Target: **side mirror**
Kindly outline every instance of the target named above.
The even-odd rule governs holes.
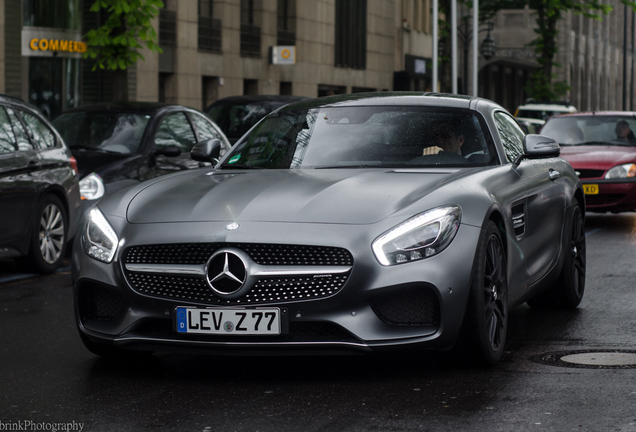
[[[221,149],[221,141],[217,139],[212,139],[200,142],[194,145],[191,151],[191,158],[196,161],[202,162],[206,162],[215,163],[218,158],[219,158]]]
[[[161,155],[169,157],[176,157],[180,155],[181,151],[180,147],[173,145],[168,145],[170,146],[162,147],[157,147],[156,152],[155,150],[155,155]]]
[[[553,139],[546,136],[533,134],[525,135],[523,142],[524,150],[524,154],[519,156],[513,164],[518,165],[522,159],[526,158],[531,159],[537,159],[557,157],[560,155],[560,145]]]

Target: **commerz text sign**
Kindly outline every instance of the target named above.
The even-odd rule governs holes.
[[[87,51],[87,44],[81,41],[81,33],[74,31],[50,29],[46,28],[24,27],[22,31],[22,56],[31,57],[35,56],[40,57],[50,57],[55,56],[77,58],[81,58],[83,52]]]

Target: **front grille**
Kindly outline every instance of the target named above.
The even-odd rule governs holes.
[[[586,206],[605,206],[619,204],[627,196],[624,194],[600,194],[596,195],[585,195]]]
[[[603,175],[605,171],[604,170],[584,169],[577,169],[576,171],[579,177],[579,178],[584,179],[601,178]]]
[[[135,336],[153,338],[164,338],[194,340],[229,342],[352,342],[354,343],[361,341],[339,325],[328,322],[289,322],[289,332],[276,336],[238,336],[216,335],[189,335],[177,333],[173,328],[171,320],[161,319],[148,319],[143,322],[132,331],[128,336]]]
[[[260,244],[200,243],[202,244],[177,244],[134,246],[127,249],[125,253],[125,263],[132,264],[205,264],[212,254],[217,250],[224,247],[234,247],[244,250],[254,262],[260,265],[344,265],[351,266],[353,262],[353,257],[346,249],[333,247],[292,245]]]
[[[333,247],[293,245],[257,244],[204,243],[200,244],[173,244],[134,246],[127,249],[123,255],[125,274],[132,289],[141,294],[171,299],[218,305],[234,305],[280,303],[329,297],[337,293],[345,285],[350,272],[337,274],[325,274],[324,269],[330,266],[353,266],[353,257],[346,249]],[[229,300],[215,295],[204,278],[200,276],[156,273],[126,270],[126,264],[173,265],[204,265],[216,250],[228,247],[241,249],[257,264],[264,266],[321,266],[324,274],[318,275],[284,275],[273,277],[261,277],[250,291],[238,298]]]
[[[214,294],[204,279],[187,276],[160,275],[128,272],[128,279],[132,289],[142,294],[194,302],[227,305],[259,304],[287,302],[328,297],[338,292],[347,280],[347,275],[339,275],[320,278],[315,278],[311,276],[279,278],[266,278],[260,279],[251,291],[245,295],[236,299],[230,300],[221,299]]]
[[[88,285],[81,288],[79,303],[80,309],[80,313],[83,319],[89,319],[103,321],[111,321],[120,317],[124,311],[125,307],[125,301],[122,293],[94,285]]]
[[[397,326],[439,326],[440,322],[440,306],[436,296],[429,288],[423,288],[419,289],[411,289],[381,296],[375,299],[371,305],[373,310],[380,319],[387,324]]]

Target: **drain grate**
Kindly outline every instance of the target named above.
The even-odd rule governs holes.
[[[546,353],[532,358],[532,360],[539,363],[553,366],[573,368],[600,369],[636,369],[636,351],[628,350],[578,350],[576,351],[566,351]]]

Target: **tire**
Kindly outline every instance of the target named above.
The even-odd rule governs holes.
[[[494,365],[499,362],[503,354],[507,334],[508,318],[508,305],[507,301],[508,289],[506,270],[506,260],[501,235],[494,222],[490,221],[481,235],[474,266],[467,308],[458,343],[462,354],[469,363],[484,366]]]
[[[59,198],[54,195],[47,195],[41,201],[37,208],[31,234],[29,252],[28,256],[21,258],[21,263],[26,269],[41,273],[50,273],[56,270],[64,259],[68,238],[68,217],[65,208]]]
[[[527,302],[530,307],[537,309],[574,309],[579,305],[583,297],[585,289],[586,261],[586,250],[583,213],[580,205],[577,200],[573,200],[575,205],[572,215],[572,220],[564,248],[565,255],[563,265],[555,286],[550,290],[532,299]]]

